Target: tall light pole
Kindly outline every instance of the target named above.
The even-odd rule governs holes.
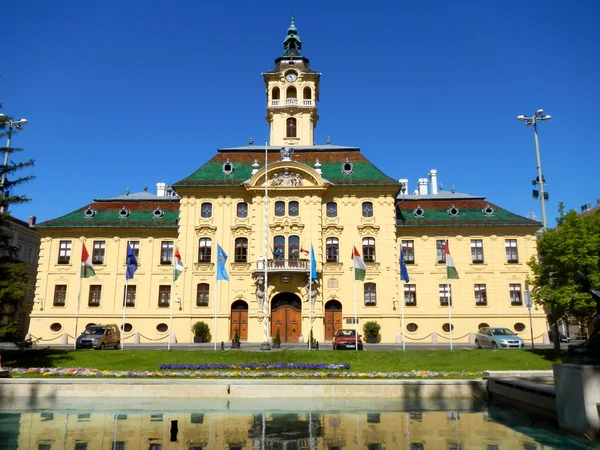
[[[527,117],[524,115],[519,115],[516,120],[525,121],[525,126],[533,126],[536,151],[537,165],[538,176],[537,179],[537,184],[539,184],[540,190],[539,195],[541,204],[543,231],[547,231],[547,225],[545,207],[545,201],[548,194],[544,194],[544,179],[542,173],[541,163],[537,130],[537,120],[544,121],[552,119],[550,115],[544,115],[543,109],[539,109],[533,116]]]
[[[3,114],[0,114],[0,122],[8,123],[9,126],[7,134],[7,142],[6,147],[4,150],[4,154],[3,169],[0,181],[0,212],[6,212],[6,206],[3,200],[5,197],[6,171],[6,167],[8,164],[8,159],[10,150],[11,140],[13,129],[21,130],[23,125],[27,124],[29,122],[23,118],[18,121],[14,121]]]

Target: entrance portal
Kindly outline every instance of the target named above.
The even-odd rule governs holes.
[[[242,300],[238,300],[233,303],[231,307],[230,335],[230,339],[234,339],[236,328],[239,330],[239,337],[241,341],[246,341],[248,334],[248,304]]]
[[[297,295],[290,293],[280,293],[273,297],[271,305],[271,337],[275,337],[279,328],[281,342],[298,342],[299,338],[302,333],[301,318],[301,300]]]
[[[325,308],[325,341],[331,341],[337,330],[343,328],[342,317],[342,306],[340,302],[336,300],[331,300],[326,303]]]

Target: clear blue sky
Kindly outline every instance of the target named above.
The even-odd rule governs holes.
[[[3,42],[0,64],[0,98],[4,114],[27,118],[30,123],[12,142],[26,150],[18,158],[34,158],[37,179],[19,190],[33,199],[31,203],[11,209],[14,216],[25,220],[33,214],[41,221],[57,217],[89,204],[94,199],[141,191],[145,183],[153,193],[157,182],[175,183],[201,166],[221,147],[246,145],[250,136],[260,145],[268,138],[264,84],[260,74],[273,68],[273,60],[281,54],[290,16],[294,14],[306,57],[322,75],[316,143],[324,143],[329,135],[333,144],[361,147],[363,154],[392,178],[408,178],[410,189],[434,167],[445,190],[485,196],[489,201],[524,216],[532,209],[541,220],[539,201],[531,199],[531,180],[537,176],[533,131],[515,120],[518,114],[530,115],[542,107],[553,119],[538,126],[543,170],[551,200],[547,201],[548,223],[553,227],[559,200],[572,210],[600,198],[600,2],[595,0],[530,2],[465,0],[455,1],[287,2],[113,1],[4,2],[1,9]]]

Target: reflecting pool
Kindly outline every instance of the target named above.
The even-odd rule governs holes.
[[[142,401],[138,399],[100,400],[69,400],[24,399],[15,401],[2,401],[0,405],[0,450],[160,450],[249,449],[282,450],[322,449],[331,450],[347,449],[460,450],[483,450],[586,449],[586,443],[561,434],[548,423],[512,409],[504,409],[465,399],[432,401],[400,399],[346,400],[283,399],[272,401],[207,399]]]

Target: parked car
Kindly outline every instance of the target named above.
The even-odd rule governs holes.
[[[560,342],[569,343],[570,339],[570,338],[565,335],[561,332],[559,332],[559,340]],[[550,330],[548,333],[548,334],[550,342],[553,342],[553,334]]]
[[[120,331],[117,325],[113,324],[104,325],[98,324],[99,325],[88,326],[76,340],[76,349],[90,348],[102,350],[107,347],[113,347],[116,349],[120,348]]]
[[[333,350],[348,349],[356,349],[356,346],[358,346],[358,350],[363,350],[363,345],[360,334],[357,338],[356,330],[350,329],[342,329],[337,331],[333,339]]]
[[[482,327],[476,335],[475,344],[477,348],[482,348],[487,347],[495,349],[504,348],[508,348],[517,349],[526,347],[524,341],[511,330],[507,328],[498,328]]]

